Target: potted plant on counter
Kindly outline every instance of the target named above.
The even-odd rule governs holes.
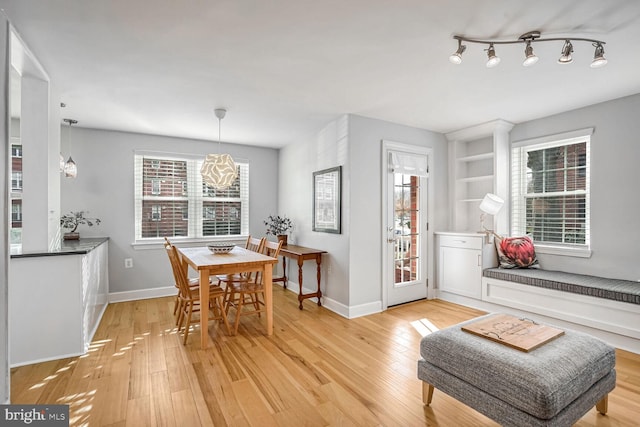
[[[273,235],[277,237],[279,241],[281,240],[283,241],[283,245],[287,245],[287,232],[293,228],[293,223],[288,217],[284,216],[276,216],[270,215],[267,220],[263,222],[267,226],[266,235]]]
[[[85,224],[90,227],[94,225],[100,225],[101,220],[97,218],[89,218],[85,217],[85,211],[79,211],[77,212],[71,212],[60,217],[60,224],[62,228],[71,230],[69,232],[65,232],[63,236],[63,240],[78,240],[80,236],[79,237],[79,232],[76,231],[80,224]]]

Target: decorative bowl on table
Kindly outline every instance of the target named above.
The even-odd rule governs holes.
[[[207,246],[210,251],[215,254],[225,254],[230,252],[235,246],[236,245],[230,242],[214,242],[207,245]]]

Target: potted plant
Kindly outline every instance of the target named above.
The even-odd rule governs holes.
[[[85,224],[90,227],[94,225],[100,225],[101,220],[97,218],[88,218],[84,216],[85,211],[80,211],[76,212],[71,212],[60,217],[60,224],[62,228],[71,230],[69,232],[65,232],[63,236],[63,240],[79,240],[79,232],[76,231],[80,224]]]
[[[270,215],[267,220],[263,222],[267,226],[266,235],[275,235],[278,239],[283,241],[283,245],[287,245],[287,232],[294,227],[291,220],[285,216],[276,216]]]

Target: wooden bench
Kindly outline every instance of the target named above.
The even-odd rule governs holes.
[[[638,282],[539,269],[510,269],[491,268],[483,270],[482,287],[482,300],[559,319],[640,340],[640,283]]]

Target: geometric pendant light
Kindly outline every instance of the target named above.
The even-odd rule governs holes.
[[[219,125],[219,133],[218,137],[219,147],[218,154],[207,154],[200,171],[205,184],[216,189],[223,190],[228,188],[233,184],[237,177],[238,173],[237,167],[230,154],[220,154],[221,140],[220,130],[221,126],[221,120],[226,116],[226,109],[216,109],[215,114],[218,119]]]
[[[64,170],[65,177],[70,178],[76,178],[77,174],[77,167],[75,163],[70,155],[67,161],[64,165],[63,172]],[[78,120],[68,119],[62,119],[69,124],[69,134],[68,138],[69,144],[69,150],[71,153],[71,128],[72,124],[76,124]]]

